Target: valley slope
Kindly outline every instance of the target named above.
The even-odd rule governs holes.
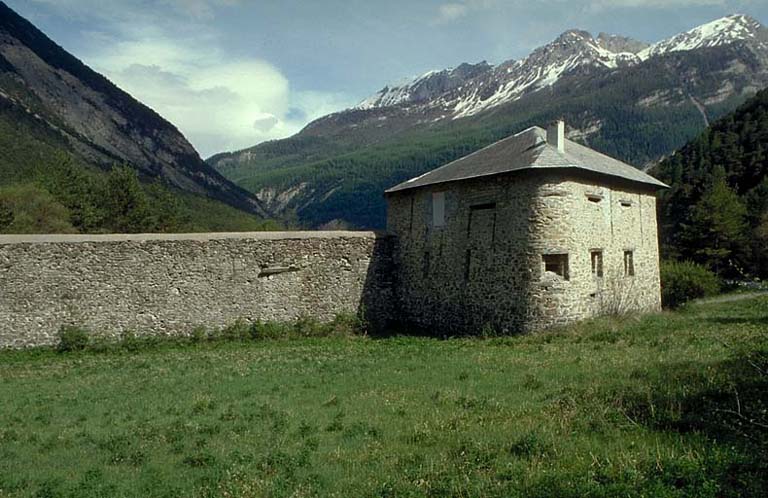
[[[181,191],[185,199],[201,196],[199,203],[212,206],[210,198],[246,212],[261,216],[267,214],[253,195],[232,183],[203,161],[193,147],[175,127],[60,47],[34,26],[0,1],[0,128],[9,131],[0,135],[0,148],[5,152],[0,159],[1,183],[7,184],[28,179],[35,174],[34,170],[43,168],[62,157],[70,158],[87,170],[104,171],[117,164],[126,165],[136,170],[143,181],[158,181],[173,191]]]
[[[662,193],[660,205],[661,237],[663,253],[667,258],[688,259],[704,264],[726,276],[742,279],[758,276],[764,279],[768,277],[768,89],[765,89],[731,113],[717,121],[674,154],[652,169],[651,173],[670,185],[671,189]]]

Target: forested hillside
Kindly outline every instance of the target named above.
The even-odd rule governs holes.
[[[64,139],[48,127],[15,108],[7,105],[0,99],[0,228],[0,233],[56,233],[230,231],[258,230],[276,227],[273,223],[215,200],[179,190],[158,179],[139,181],[139,174],[132,168],[118,165],[109,172],[85,162],[71,151]]]
[[[764,89],[733,113],[719,120],[695,139],[654,169],[653,174],[673,187],[662,195],[661,209],[661,228],[663,251],[668,257],[686,258],[708,265],[723,275],[736,277],[751,276],[768,277],[768,89]]]

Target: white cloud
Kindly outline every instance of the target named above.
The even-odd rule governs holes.
[[[157,13],[158,10],[167,9],[175,14],[191,19],[200,20],[207,20],[213,18],[218,9],[236,6],[246,0],[106,0],[30,0],[37,3],[47,4],[68,17],[97,17],[110,20],[148,18]]]
[[[449,23],[467,15],[469,9],[467,5],[460,3],[446,3],[448,4],[443,4],[438,7],[438,12],[435,21],[439,23]]]
[[[216,15],[217,9],[238,4],[248,0],[36,0],[32,1],[49,4],[52,11],[84,20],[99,27],[99,31],[82,32],[87,39],[76,55],[137,99],[152,108],[178,128],[204,157],[224,151],[246,148],[266,140],[288,137],[299,131],[308,121],[354,104],[354,100],[334,93],[296,91],[278,67],[264,59],[227,53],[222,47],[218,34],[207,20]]]
[[[105,34],[91,34],[102,39],[101,48],[85,58],[98,70],[106,74],[112,81],[176,125],[195,146],[204,157],[221,151],[245,148],[265,140],[287,137],[298,132],[308,121],[350,105],[343,96],[321,92],[293,92],[290,83],[277,67],[264,60],[254,58],[226,56],[211,40],[169,39],[157,33],[149,34],[143,29],[141,34],[122,41],[104,42]]]
[[[671,8],[686,7],[709,6],[724,6],[729,3],[725,0],[589,0],[585,2],[588,10],[595,12],[620,8]]]
[[[502,0],[459,0],[439,5],[432,24],[446,24],[454,22],[466,17],[474,12],[493,9],[506,14],[523,9],[541,9],[543,13],[548,9],[558,10],[562,12],[575,11],[598,12],[623,8],[671,8],[706,6],[726,6],[733,4],[735,0]],[[750,3],[758,0],[742,0],[734,3]]]

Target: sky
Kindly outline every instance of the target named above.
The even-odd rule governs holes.
[[[243,149],[266,140],[288,137],[318,117],[353,106],[386,85],[433,70],[486,60],[492,64],[523,57],[568,29],[577,28],[596,33],[606,32],[654,42],[731,13],[747,14],[768,25],[768,0],[142,0],[3,0],[46,33],[49,37],[177,126],[205,158],[219,152]]]

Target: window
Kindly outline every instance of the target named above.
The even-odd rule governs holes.
[[[624,199],[620,200],[620,205],[623,207],[631,207],[632,205],[632,201],[627,199]]]
[[[470,206],[470,210],[473,211],[484,210],[495,209],[496,207],[496,203],[494,202],[490,202],[488,203],[478,204]]]
[[[590,252],[591,262],[591,267],[592,275],[599,278],[603,277],[603,250],[593,250]]]
[[[434,192],[432,195],[433,219],[433,227],[441,227],[445,225],[445,192]]]
[[[569,279],[568,264],[568,254],[546,254],[542,256],[545,268],[545,272],[551,272],[556,274],[567,280]]]
[[[593,203],[599,203],[602,201],[603,197],[601,194],[589,193],[587,194],[586,195],[588,200]]]
[[[635,274],[633,251],[631,250],[624,250],[624,276],[634,276]]]
[[[488,202],[486,203],[470,205],[469,208],[467,228],[467,236],[473,243],[481,245],[486,244],[494,245],[496,233],[496,202]]]

